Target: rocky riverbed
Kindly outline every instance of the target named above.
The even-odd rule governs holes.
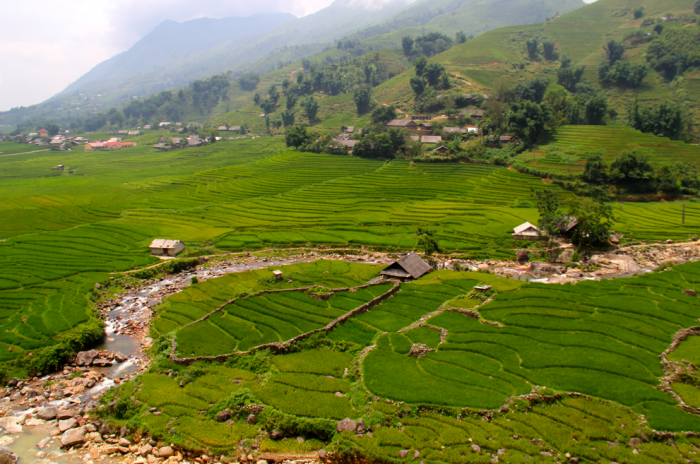
[[[153,310],[163,299],[190,285],[193,277],[201,281],[231,273],[324,259],[381,264],[389,264],[401,256],[393,253],[366,253],[354,255],[311,251],[298,253],[285,259],[261,258],[249,255],[231,255],[228,259],[204,264],[195,269],[162,278],[145,281],[136,288],[127,288],[118,296],[98,306],[107,325],[104,343],[92,350],[79,353],[73,362],[52,375],[20,381],[14,378],[0,393],[0,463],[25,462],[53,463],[64,462],[108,463],[117,462],[148,464],[191,462],[219,462],[218,457],[190,456],[168,444],[145,438],[133,442],[128,439],[126,430],[113,430],[90,416],[89,411],[96,407],[98,398],[110,388],[144,371],[149,363],[145,352],[153,342],[148,335]],[[499,276],[554,284],[628,276],[650,271],[660,266],[700,260],[700,241],[682,244],[669,243],[621,248],[613,252],[594,254],[579,262],[548,263],[530,260],[529,253],[518,252],[519,261],[478,261],[436,256],[438,269],[457,269],[486,271]],[[239,461],[265,464],[269,461],[282,461],[278,457],[265,460],[263,456],[244,455]],[[284,460],[290,462],[319,462],[316,456],[295,456]]]

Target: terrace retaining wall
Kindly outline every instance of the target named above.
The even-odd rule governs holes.
[[[327,332],[351,318],[368,311],[373,307],[378,305],[399,291],[401,283],[395,280],[386,280],[386,281],[371,283],[355,287],[350,287],[330,289],[332,293],[347,291],[353,292],[359,290],[388,283],[393,283],[393,287],[383,294],[343,315],[330,322],[325,326],[297,336],[284,342],[276,342],[260,345],[245,351],[237,351],[232,353],[214,356],[203,356],[183,358],[178,358],[176,354],[177,346],[174,336],[171,340],[171,351],[169,357],[172,362],[189,365],[197,361],[223,361],[232,356],[246,354],[263,349],[268,349],[274,353],[279,354],[287,352],[290,346],[316,333]],[[317,285],[307,287],[290,289],[263,290],[244,297],[238,297],[228,301],[201,318],[184,325],[181,328],[206,320],[212,315],[235,301],[241,300],[265,294],[297,291],[308,291],[315,288],[324,288]]]

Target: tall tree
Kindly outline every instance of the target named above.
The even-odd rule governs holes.
[[[426,65],[427,65],[427,60],[424,56],[420,56],[415,62],[416,75],[418,76],[422,76]]]
[[[307,117],[309,121],[309,123],[313,123],[316,119],[317,111],[318,113],[319,106],[318,102],[311,96],[303,101],[301,105],[304,110]]]
[[[402,46],[404,53],[405,56],[407,57],[411,55],[413,51],[414,40],[409,36],[404,36],[402,39]]]
[[[626,49],[625,45],[614,40],[610,40],[604,47],[607,56],[608,64],[612,66],[623,57],[624,53]]]
[[[528,39],[526,43],[526,48],[528,56],[531,60],[535,60],[538,58],[539,50],[539,44],[538,39],[534,38],[532,39]]]
[[[607,167],[600,154],[592,154],[587,157],[583,173],[581,177],[584,182],[595,185],[602,185],[606,183],[607,179]]]
[[[425,81],[422,77],[416,76],[415,76],[410,79],[410,84],[417,97],[421,95],[424,92],[425,88]]]
[[[367,86],[357,87],[354,92],[353,99],[356,105],[358,115],[366,114],[369,110],[371,102],[371,88]]]

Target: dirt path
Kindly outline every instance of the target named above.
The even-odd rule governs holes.
[[[49,149],[44,149],[42,150],[38,150],[26,152],[16,153],[12,153],[8,154],[0,153],[0,156],[12,156],[28,154],[41,152],[50,151]]]

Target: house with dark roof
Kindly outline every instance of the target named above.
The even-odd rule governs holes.
[[[396,261],[380,272],[381,275],[387,278],[393,278],[405,281],[417,279],[424,275],[432,270],[432,267],[414,252],[411,253]]]
[[[421,143],[424,144],[437,144],[442,142],[442,137],[440,136],[433,136],[424,135],[421,139]]]
[[[399,119],[395,119],[386,123],[385,126],[388,128],[404,128],[409,130],[414,131],[418,130],[418,125],[414,121],[409,119],[405,120]]]
[[[437,152],[443,154],[447,152],[448,150],[448,148],[446,146],[442,145],[432,150],[435,152]]]

